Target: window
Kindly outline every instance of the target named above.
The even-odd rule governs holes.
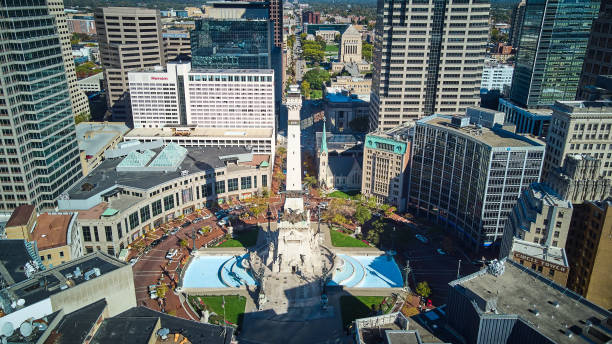
[[[220,194],[225,193],[225,181],[217,181],[215,184],[215,190],[216,194]]]
[[[117,224],[117,232],[119,240],[121,238],[122,238],[123,233],[122,232],[122,227],[120,222],[118,223]]]
[[[106,241],[112,241],[112,227],[110,226],[105,226],[105,233]]]
[[[44,260],[44,256],[40,256],[40,258],[43,262]]]
[[[64,257],[64,252],[62,251],[60,251],[59,254],[60,257]]]
[[[267,187],[267,175],[262,175],[262,187]]]
[[[100,241],[99,236],[97,229],[96,225],[95,227],[94,225],[93,229],[95,240],[96,242]]]
[[[86,246],[85,249],[86,253],[92,253],[93,251],[93,247],[89,246]]]
[[[253,185],[254,183],[253,187],[256,188],[257,188],[257,176],[253,176]]]
[[[549,272],[549,276],[552,276],[550,277],[554,276],[555,270],[554,269],[550,269]]]
[[[83,237],[85,242],[91,242],[92,240],[90,227],[88,226],[84,226],[82,227]]]
[[[251,177],[249,176],[245,177],[241,177],[241,190],[248,189],[252,188],[251,187]]]
[[[169,196],[164,197],[164,207],[165,211],[167,211],[174,208],[174,200],[173,195],[169,195]]]
[[[230,192],[238,190],[238,178],[232,178],[234,179],[230,179],[226,182],[228,182],[228,192]]]
[[[114,250],[114,248],[110,246],[108,247],[107,248],[107,253],[112,256],[114,256],[115,255]]]
[[[51,254],[48,254],[47,257],[48,260],[52,259],[51,258]]]
[[[560,228],[562,224],[562,222],[556,222],[556,228]]]
[[[556,238],[558,238],[560,236],[560,232],[558,231],[554,231],[553,237],[554,236]]]
[[[143,223],[151,218],[149,207],[148,205],[140,209],[140,216],[141,220]]]
[[[139,225],[138,212],[135,212],[129,215],[129,219],[130,229],[133,229]]]
[[[152,210],[153,216],[156,216],[162,213],[162,207],[161,200],[156,200],[158,201],[153,202],[151,206],[152,206]]]
[[[207,184],[202,185],[202,196],[204,197],[211,196],[212,194],[212,184],[207,183]]]

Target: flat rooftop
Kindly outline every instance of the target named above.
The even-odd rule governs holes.
[[[273,134],[273,129],[268,129],[264,128],[258,129],[238,129],[216,128],[203,128],[199,127],[191,128],[187,131],[184,127],[177,131],[173,128],[135,128],[125,134],[125,138],[135,139],[141,137],[178,137],[191,138],[214,138],[225,139],[240,138],[257,139],[266,138],[264,139],[272,138]]]
[[[596,324],[600,323],[609,316],[609,312],[587,301],[580,296],[560,286],[513,262],[504,261],[505,270],[502,275],[496,276],[483,270],[450,283],[451,286],[460,285],[484,300],[491,300],[497,298],[496,308],[483,310],[486,314],[517,315],[524,321],[555,342],[560,343],[568,342],[568,337],[564,334],[567,329],[583,328],[586,321]],[[575,334],[572,341],[580,343],[585,341]]]
[[[36,225],[32,233],[31,232],[32,240],[36,241],[39,250],[43,250],[67,245],[67,236],[69,228],[73,215],[65,214],[55,214],[43,213],[38,216]]]
[[[572,208],[572,202],[562,198],[558,195],[549,187],[542,183],[534,183],[530,189],[534,197],[540,200],[549,206],[554,206],[564,208]]]
[[[534,257],[542,260],[548,262],[562,266],[568,267],[568,263],[566,254],[564,248],[552,247],[545,247],[538,244],[514,238],[513,241],[512,251],[522,253],[531,257]]]
[[[122,262],[100,251],[92,253],[65,263],[57,267],[50,269],[37,272],[28,279],[0,291],[0,305],[10,305],[14,300],[25,299],[25,305],[31,305],[45,299],[66,289],[67,282],[73,286],[89,282],[84,277],[85,273],[95,268],[99,268],[101,276],[128,265],[124,262]],[[81,272],[81,277],[75,277],[74,273],[77,266]],[[4,308],[5,312],[11,313],[11,310]],[[96,279],[95,275],[90,278]]]
[[[104,122],[106,123],[89,122],[76,124],[76,128],[77,140],[80,150],[84,151],[86,155],[95,155],[100,153],[102,149],[118,136],[123,135],[129,131],[129,127],[122,123]]]
[[[181,172],[186,170],[190,174],[200,172],[212,171],[226,166],[224,161],[219,157],[251,154],[250,150],[245,147],[235,147],[187,147],[187,154],[176,170],[171,172],[149,170],[117,172],[116,168],[124,158],[107,159],[67,191],[71,200],[87,199],[111,188],[125,186],[145,190],[181,177]],[[248,164],[253,161],[239,162],[238,167],[249,168]],[[161,150],[155,148],[155,153]],[[259,161],[266,160],[260,157]]]
[[[533,139],[521,136],[508,131],[497,129],[491,129],[484,127],[477,128],[475,125],[467,125],[463,127],[459,127],[451,124],[451,116],[435,115],[420,120],[419,122],[435,126],[444,128],[449,131],[461,134],[482,142],[492,147],[523,147],[544,146],[544,144]]]
[[[6,283],[5,285],[11,285],[23,281],[27,279],[24,269],[24,265],[32,259],[25,246],[25,240],[19,239],[5,239],[0,241],[0,279]]]

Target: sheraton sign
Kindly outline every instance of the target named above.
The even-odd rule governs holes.
[[[168,80],[168,77],[151,77],[151,80]]]
[[[568,268],[557,264],[552,263],[530,256],[524,254],[519,252],[513,252],[514,259],[515,258],[521,260],[523,260],[541,265],[545,267],[559,271],[565,274],[568,270]]]

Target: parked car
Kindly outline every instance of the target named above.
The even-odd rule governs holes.
[[[211,218],[211,214],[207,214],[203,216],[202,219],[205,220]]]
[[[415,237],[420,241],[423,243],[428,243],[428,239],[424,236],[420,234],[416,234]]]
[[[443,249],[439,248],[436,250],[438,254],[442,255],[446,255],[446,253]]]
[[[203,220],[201,217],[197,217],[199,218],[195,218],[192,223],[196,224],[197,223]]]
[[[151,246],[155,247],[156,246],[160,243],[161,243],[161,240],[159,239],[157,239],[151,242]]]
[[[133,266],[138,262],[138,258],[131,258],[129,262],[131,266]]]
[[[169,234],[174,235],[181,229],[179,227],[175,227],[171,230],[170,230]]]
[[[186,222],[181,225],[181,227],[185,228],[192,224],[192,222],[188,220]]]
[[[170,236],[166,233],[164,233],[160,238],[162,241],[168,238]]]
[[[221,227],[222,227],[228,223],[224,220],[226,219],[221,219],[221,220],[216,223]]]
[[[178,251],[178,250],[173,248],[168,251],[166,255],[166,259],[172,259],[177,255]]]

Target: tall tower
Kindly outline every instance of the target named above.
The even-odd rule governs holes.
[[[55,25],[59,34],[65,71],[68,82],[71,101],[72,105],[73,113],[76,116],[84,113],[88,115],[90,114],[89,102],[87,97],[84,92],[80,89],[78,84],[75,70],[75,66],[70,39],[70,33],[68,29],[66,12],[65,12],[63,0],[61,1],[53,1],[47,0],[47,4],[50,14],[54,16],[55,20]]]
[[[0,6],[0,71],[0,113],[3,129],[0,135],[2,146],[0,153],[0,212],[12,212],[19,204],[34,204],[39,210],[55,208],[55,201],[66,188],[74,184],[82,175],[70,94],[62,52],[60,36],[55,26],[57,22],[43,1],[1,1]]]
[[[592,22],[597,16],[600,6],[600,0],[565,1],[548,0],[544,1],[527,1],[516,57],[516,62],[509,99],[522,107],[531,108],[545,108],[553,105],[555,101],[567,101],[574,100],[577,92],[579,80],[587,47]]]
[[[323,129],[321,141],[321,146],[319,154],[319,185],[326,188],[330,186],[328,182],[328,151],[326,139],[326,129],[325,118],[323,121]]]
[[[114,120],[128,120],[131,109],[127,95],[129,88],[128,72],[142,68],[149,68],[166,65],[164,53],[164,43],[162,37],[160,10],[131,7],[105,7],[96,9],[94,13],[102,66],[104,70],[107,89],[107,99],[108,105],[112,110]]]
[[[378,0],[373,62],[374,66],[370,112],[370,121],[371,129],[380,128],[385,131],[399,125],[434,113],[455,114],[464,114],[467,107],[480,105],[480,86],[485,54],[485,49],[489,34],[488,25],[490,4],[488,0],[458,0],[392,1]]]
[[[291,85],[287,97],[286,103],[288,110],[287,148],[287,162],[286,187],[287,195],[285,207],[299,212],[303,212],[303,199],[301,195],[302,189],[301,149],[300,134],[300,113],[302,104],[301,95],[297,85]]]

